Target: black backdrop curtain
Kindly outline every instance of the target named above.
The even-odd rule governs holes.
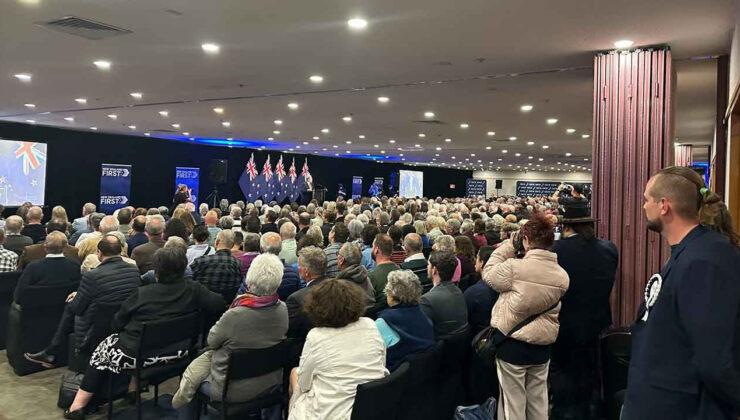
[[[251,149],[201,145],[143,137],[104,134],[16,123],[0,122],[0,138],[47,143],[47,165],[46,206],[61,205],[67,209],[70,218],[79,216],[83,204],[88,201],[99,204],[101,163],[132,164],[131,204],[136,207],[149,207],[170,204],[175,188],[175,166],[200,167],[199,201],[203,201],[213,188],[209,178],[211,159],[228,159],[227,183],[219,188],[220,196],[232,202],[245,199],[238,185],[238,179],[253,152],[260,171],[268,152]],[[402,169],[424,171],[424,194],[429,197],[448,197],[465,195],[465,180],[472,177],[472,171],[457,170],[442,168],[407,166],[395,163],[379,163],[357,159],[334,158],[289,153],[282,156],[287,171],[294,156],[296,160],[296,169],[299,173],[306,155],[314,182],[329,187],[328,199],[336,197],[337,184],[342,182],[347,193],[351,194],[352,176],[363,176],[363,195],[366,195],[374,177],[384,177],[386,186],[390,181],[390,173]],[[270,151],[273,169],[281,153]],[[455,184],[455,190],[450,189],[450,184]]]

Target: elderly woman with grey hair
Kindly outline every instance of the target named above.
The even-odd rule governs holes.
[[[442,251],[455,253],[455,240],[453,236],[447,235],[442,235],[437,238],[432,247],[433,251]],[[458,258],[457,266],[453,275],[452,282],[457,283],[460,281],[462,269],[460,260]]]
[[[360,248],[360,250],[364,249],[364,245],[361,237],[362,231],[364,227],[364,223],[359,220],[355,219],[348,222],[347,226],[349,231],[350,236],[349,237],[349,241],[357,244]]]
[[[433,326],[430,320],[424,315],[419,306],[419,302],[422,294],[422,288],[418,278],[411,270],[396,270],[388,274],[385,290],[386,297],[389,307],[378,314],[376,324],[387,347],[386,362],[386,367],[391,371],[398,367],[407,355],[427,350],[435,345]]]
[[[209,395],[212,400],[220,400],[226,374],[230,352],[237,349],[261,349],[271,347],[285,339],[288,328],[288,312],[286,304],[279,300],[277,290],[282,280],[284,265],[277,256],[270,254],[262,254],[254,259],[246,276],[246,284],[248,293],[237,296],[229,308],[209,331],[207,341],[209,350],[191,362],[182,377],[179,388],[172,399],[172,406],[180,409],[180,418],[194,416],[198,407],[192,400],[197,390]],[[234,381],[229,384],[229,402],[246,402],[264,392],[278,387],[282,382],[282,368],[257,377]]]

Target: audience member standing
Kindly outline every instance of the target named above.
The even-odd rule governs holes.
[[[701,176],[688,167],[670,167],[659,171],[646,183],[644,209],[648,228],[661,234],[671,248],[671,255],[659,274],[654,275],[648,282],[645,293],[646,301],[642,304],[632,329],[632,348],[627,389],[622,413],[623,419],[735,419],[740,411],[740,379],[738,375],[740,348],[740,252],[726,237],[701,225],[701,215],[712,212],[712,206],[719,205],[716,194],[705,188]]]
[[[449,339],[459,339],[469,334],[469,327],[467,317],[467,311],[462,293],[457,286],[451,282],[457,263],[457,259],[452,253],[443,251],[435,251],[430,256],[428,266],[428,277],[432,279],[434,287],[420,298],[420,307],[422,311],[432,322],[436,340]]]
[[[29,237],[25,236],[20,233],[23,227],[23,220],[20,216],[14,215],[7,218],[5,225],[5,241],[3,245],[6,249],[14,252],[19,256],[22,254],[25,247],[33,244],[33,240]]]
[[[165,243],[163,236],[165,224],[163,217],[159,215],[153,215],[146,221],[145,230],[148,238],[148,242],[137,247],[131,254],[131,258],[136,261],[141,275],[154,268],[153,264],[154,254],[157,250],[163,247]]]
[[[44,248],[45,255],[38,259],[29,261],[19,280],[14,292],[14,301],[18,303],[20,294],[29,286],[49,286],[71,284],[78,284],[81,278],[79,261],[75,253],[73,258],[66,257],[62,252],[68,245],[66,235],[59,231],[50,231],[47,235],[44,244],[38,244]],[[2,257],[0,252],[0,261]]]
[[[232,301],[242,281],[241,266],[240,262],[230,254],[234,241],[234,232],[229,229],[220,231],[214,245],[216,252],[212,255],[203,256],[195,259],[191,265],[194,280],[202,284],[212,291],[221,294],[227,302]]]
[[[375,304],[373,308],[369,313],[370,316],[375,316],[381,311],[387,308],[387,300],[385,294],[385,289],[388,274],[392,271],[400,269],[400,267],[391,261],[390,256],[393,249],[393,243],[390,237],[386,234],[377,234],[373,242],[372,249],[372,255],[377,265],[373,269],[369,271],[368,276],[372,284],[375,291]]]
[[[493,252],[495,248],[486,245],[481,247],[478,253],[475,266],[478,276],[478,280],[464,291],[464,297],[468,313],[468,319],[471,329],[471,335],[475,335],[490,325],[492,309],[498,297],[498,293],[489,286],[482,278],[483,268]]]
[[[558,336],[558,315],[560,307],[560,300],[567,290],[569,282],[568,275],[557,263],[557,255],[549,251],[554,241],[554,226],[542,213],[536,213],[512,239],[504,241],[492,255],[484,267],[483,276],[485,282],[500,294],[492,310],[491,326],[498,329],[499,334],[509,334],[513,328],[531,316],[538,316],[505,339],[498,350],[496,360],[500,389],[497,419],[514,420],[546,420],[548,416],[548,397],[547,380],[551,345]],[[525,252],[523,259],[516,258],[516,250],[513,244],[520,244]]]
[[[45,239],[46,233],[44,227],[41,223],[43,216],[42,208],[33,205],[29,210],[26,216],[26,224],[20,233],[22,235],[30,237],[34,243],[40,243]]]
[[[423,251],[423,239],[418,233],[410,233],[405,236],[403,243],[407,256],[404,261],[400,266],[403,269],[411,270],[417,277],[422,289],[422,294],[430,290],[433,286],[433,285],[427,274],[427,268],[428,262],[424,256]]]

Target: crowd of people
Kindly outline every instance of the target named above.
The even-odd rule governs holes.
[[[82,216],[70,222],[65,209],[57,205],[45,225],[42,208],[28,204],[6,219],[0,219],[0,271],[23,270],[14,296],[31,286],[79,283],[77,291],[71,294],[56,332],[46,347],[24,355],[28,361],[52,368],[65,336],[74,332],[77,348],[90,348],[91,357],[75,400],[63,416],[79,420],[91,411],[90,402],[109,374],[117,374],[136,365],[137,346],[143,323],[201,311],[217,319],[206,337],[207,346],[199,356],[175,350],[146,359],[145,366],[192,356],[172,403],[183,419],[195,416],[195,393],[202,392],[217,400],[221,397],[230,351],[246,348],[269,348],[288,338],[301,345],[294,349],[297,362],[290,373],[289,419],[349,419],[357,385],[387,376],[411,354],[431,350],[438,340],[468,342],[479,332],[492,326],[503,339],[496,355],[495,370],[470,365],[481,398],[498,398],[498,419],[586,419],[592,417],[592,402],[598,397],[598,335],[611,324],[610,296],[619,261],[615,244],[595,236],[595,221],[579,185],[568,191],[561,187],[553,197],[512,197],[436,199],[377,197],[307,204],[221,202],[217,208],[185,202],[154,208],[123,207],[110,216],[97,212],[93,203],[83,205]],[[712,238],[711,249],[730,261],[723,267],[688,267],[707,276],[723,275],[733,303],[709,293],[694,298],[678,296],[687,305],[708,305],[718,298],[726,314],[737,305],[738,256],[738,241],[725,210],[700,181],[683,171],[656,174],[646,188],[645,209],[649,227],[666,235],[672,247],[700,231],[704,238]],[[657,338],[642,338],[651,344],[640,344],[638,361],[632,364],[625,410],[640,419],[650,392],[650,367]],[[229,399],[239,403],[280,388],[283,374],[277,371],[231,384]],[[694,386],[709,380],[706,391],[723,407],[738,400],[738,379],[710,369],[708,380],[699,367]],[[114,333],[99,343],[88,342],[96,306],[121,304],[111,323]],[[671,333],[654,331],[644,320],[640,337]],[[651,320],[661,321],[660,305],[648,306]],[[666,178],[679,176],[686,181],[678,186],[667,185]],[[693,336],[678,331],[672,339],[693,342]],[[698,339],[719,331],[709,327]],[[699,363],[670,356],[677,363]],[[689,411],[691,402],[679,401]],[[680,220],[684,236],[677,234]],[[725,392],[714,387],[731,386]]]

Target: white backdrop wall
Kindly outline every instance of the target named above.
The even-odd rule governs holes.
[[[516,182],[519,181],[561,182],[576,183],[580,182],[587,183],[591,182],[591,172],[539,172],[493,171],[474,171],[473,178],[486,180],[486,189],[488,197],[496,194],[495,184],[495,180],[501,179],[503,188],[498,190],[499,195],[516,195]]]

